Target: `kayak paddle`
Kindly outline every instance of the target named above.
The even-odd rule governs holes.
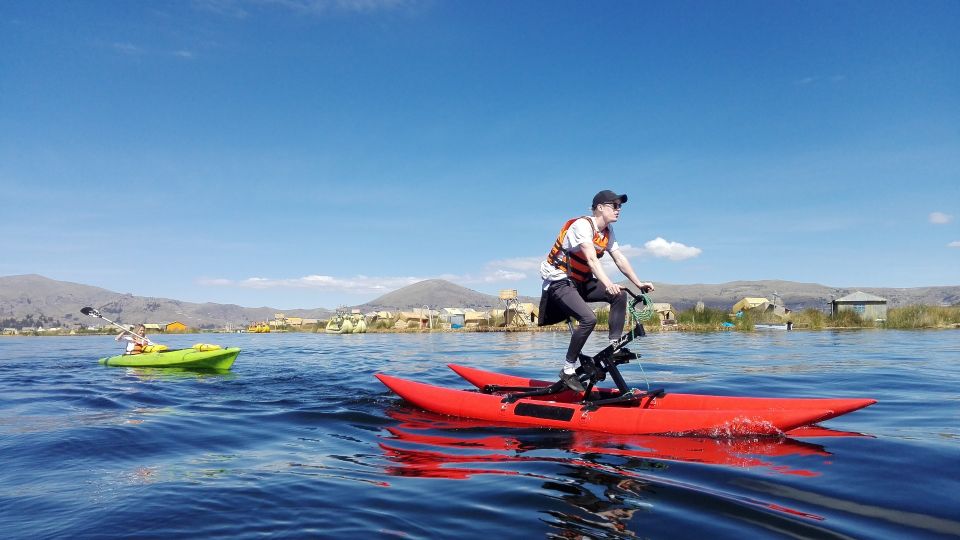
[[[115,322],[103,316],[97,309],[90,307],[83,307],[80,311],[85,315],[96,317],[102,319],[107,322],[115,326],[128,333],[132,333],[131,331]],[[157,345],[145,336],[140,336],[144,340],[150,345]]]

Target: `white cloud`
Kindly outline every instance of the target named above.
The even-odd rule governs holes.
[[[947,247],[956,248],[960,248],[960,241],[954,241],[947,244]]]
[[[524,271],[538,270],[543,257],[521,257],[517,258],[497,260],[487,263],[486,268],[496,268],[500,267],[513,270]]]
[[[194,54],[194,53],[188,50],[177,50],[179,51],[174,51],[174,55],[180,58],[187,59],[193,59],[195,55]]]
[[[241,280],[234,280],[219,278],[205,278],[197,281],[200,285],[260,289],[284,288],[289,289],[311,289],[358,293],[358,294],[381,293],[403,287],[427,279],[409,276],[397,277],[373,277],[360,275],[350,278],[340,278],[323,275],[310,275],[302,277],[278,279],[274,278],[252,277]]]
[[[677,242],[665,240],[661,237],[658,237],[645,243],[643,248],[638,248],[627,245],[623,246],[625,255],[652,256],[658,258],[664,258],[675,261],[685,260],[699,256],[703,251],[699,248],[690,246]]]
[[[644,257],[648,254],[645,249],[641,247],[637,247],[630,244],[621,244],[620,247],[620,252],[629,258],[633,258]]]
[[[698,248],[686,246],[680,243],[667,241],[662,238],[658,237],[656,239],[646,242],[644,247],[638,247],[626,244],[620,246],[621,253],[630,259],[645,257],[651,257],[666,258],[676,261],[682,260],[698,256],[703,251]],[[613,272],[618,271],[615,263],[611,257],[604,257],[600,260],[609,276]]]
[[[508,281],[518,281],[526,278],[527,274],[519,272],[504,270],[495,270],[492,274],[488,274],[485,280],[489,282]]]
[[[316,274],[295,278],[279,278],[251,277],[239,280],[220,278],[198,278],[197,283],[204,286],[261,289],[283,288],[288,289],[310,289],[360,294],[383,293],[394,290],[428,279],[442,279],[465,286],[473,285],[522,281],[526,279],[539,279],[539,267],[544,257],[536,256],[495,260],[487,263],[476,273],[458,274],[445,274],[430,276],[371,276],[359,275],[347,278]],[[626,256],[651,256],[679,260],[695,257],[703,250],[676,242],[670,242],[659,237],[646,243],[642,249],[628,245],[620,246]],[[608,265],[613,262],[610,258],[604,257],[603,262]]]
[[[539,267],[542,257],[520,257],[516,258],[496,260],[486,263],[480,272],[460,275],[446,274],[437,277],[463,285],[521,281],[533,277],[539,278]]]
[[[929,214],[929,222],[935,224],[945,224],[949,223],[953,220],[953,216],[940,212],[936,211]]]
[[[197,280],[197,284],[208,286],[228,286],[233,284],[232,280],[220,278],[202,278]]]
[[[360,275],[346,278],[324,275],[311,275],[295,278],[274,278],[254,277],[238,280],[219,278],[198,278],[197,283],[204,286],[245,288],[250,289],[309,289],[359,294],[384,293],[428,279],[442,279],[462,285],[481,284],[520,281],[537,274],[530,273],[530,260],[519,258],[488,263],[478,274],[446,274],[431,276],[370,276]]]
[[[443,274],[433,277],[463,285],[468,285],[519,281],[527,278],[531,275],[524,272],[520,272],[498,268],[485,268],[482,272],[475,274]]]

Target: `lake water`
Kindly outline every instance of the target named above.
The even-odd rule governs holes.
[[[176,348],[205,340],[244,349],[227,375],[101,367],[95,360],[119,350],[112,337],[0,338],[0,538],[207,538],[393,537],[402,538],[912,538],[960,536],[960,331],[769,332],[652,334],[631,346],[645,357],[621,368],[631,386],[644,387],[643,376],[667,391],[762,396],[872,397],[880,403],[823,424],[829,430],[801,438],[709,439],[686,437],[626,437],[480,424],[418,412],[387,391],[372,375],[381,371],[448,387],[468,387],[445,364],[452,362],[520,375],[553,378],[569,339],[564,333],[383,334],[350,335],[300,334],[165,336],[163,342]],[[602,344],[594,339],[584,352],[596,351]]]

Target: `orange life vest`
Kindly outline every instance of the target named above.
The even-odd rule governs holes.
[[[557,268],[566,272],[569,277],[578,282],[587,282],[593,275],[586,258],[582,254],[579,246],[573,246],[569,252],[563,250],[563,242],[568,231],[574,222],[582,218],[574,218],[567,221],[563,226],[556,240],[547,257],[547,262]],[[598,231],[594,222],[589,216],[584,216],[590,223],[593,230],[593,245],[596,251],[596,257],[601,258],[606,250],[609,239],[609,234],[603,235]],[[605,232],[609,230],[604,228]]]
[[[127,351],[123,354],[130,355],[142,354],[144,349],[145,343],[140,340],[144,339],[138,336],[140,335],[131,335],[132,346],[128,346]]]

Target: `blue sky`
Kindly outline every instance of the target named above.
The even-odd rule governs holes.
[[[735,280],[784,279],[839,287],[960,285],[960,48],[956,36],[958,1],[890,2],[650,2],[322,0],[198,0],[159,2],[1,2],[0,10],[0,275],[34,273],[140,295],[282,308],[356,305],[420,279],[440,277],[489,294],[506,287],[538,295],[538,265],[565,219],[586,213],[594,192],[610,188],[631,197],[614,229],[642,279],[671,283],[718,283]]]

